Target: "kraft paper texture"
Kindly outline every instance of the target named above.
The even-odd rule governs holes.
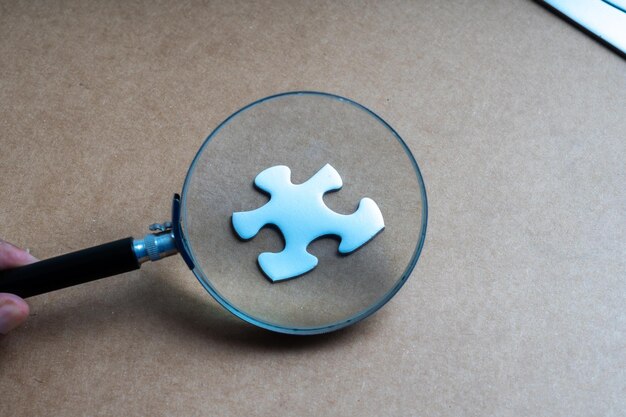
[[[534,2],[314,1],[130,2],[120,1],[0,2],[0,11],[0,238],[28,248],[41,259],[132,235],[142,236],[152,222],[169,220],[172,194],[180,191],[189,165],[206,136],[231,113],[254,100],[283,91],[318,90],[346,96],[374,110],[397,130],[415,155],[427,186],[429,216],[425,247],[413,274],[396,296],[373,317],[339,332],[315,337],[289,337],[258,329],[234,317],[210,298],[179,256],[142,266],[142,270],[29,299],[32,315],[25,324],[0,340],[0,416],[565,416],[621,416],[626,408],[626,66],[623,58]]]

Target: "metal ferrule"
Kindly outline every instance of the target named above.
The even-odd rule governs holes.
[[[163,258],[176,254],[178,251],[175,244],[174,232],[171,230],[167,230],[162,232],[153,234],[147,234],[142,238],[133,240],[133,248],[138,261],[141,264],[148,261],[157,261]]]

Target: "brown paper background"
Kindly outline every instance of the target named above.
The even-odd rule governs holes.
[[[429,221],[426,245],[412,278],[386,307],[365,322],[333,334],[305,339],[276,335],[240,322],[211,301],[179,257],[144,266],[141,271],[34,298],[29,322],[0,341],[0,416],[87,415],[239,415],[619,416],[626,410],[625,304],[626,284],[626,197],[624,156],[626,152],[626,68],[622,58],[532,2],[309,2],[305,1],[247,2],[4,2],[0,4],[0,235],[44,258],[130,235],[142,235],[148,223],[168,218],[171,194],[180,190],[187,167],[201,142],[219,122],[243,105],[267,95],[288,90],[321,90],[347,96],[379,112],[407,141],[422,169],[429,197]]]

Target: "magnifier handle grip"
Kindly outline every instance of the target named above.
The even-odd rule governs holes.
[[[15,294],[23,298],[37,295],[91,281],[139,269],[140,265],[133,249],[133,237],[123,239],[45,260],[28,265],[0,272],[0,291]]]

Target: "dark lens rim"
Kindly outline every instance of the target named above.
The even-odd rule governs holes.
[[[214,299],[234,315],[252,324],[272,331],[289,334],[311,335],[335,331],[362,320],[373,314],[390,300],[404,284],[413,270],[419,258],[424,244],[426,233],[428,212],[426,191],[422,175],[418,165],[408,146],[395,130],[383,119],[371,110],[356,102],[344,97],[328,93],[312,91],[293,91],[272,95],[253,102],[235,112],[217,126],[200,147],[190,166],[186,176],[181,194],[181,217],[183,233],[187,229],[187,192],[196,164],[213,137],[228,123],[235,117],[250,108],[265,102],[287,96],[300,95],[311,95],[327,97],[351,104],[368,113],[389,129],[400,144],[411,162],[420,187],[422,202],[422,217],[421,232],[413,254],[400,280],[379,300],[368,308],[346,319],[323,326],[311,327],[288,327],[260,320],[240,310],[219,293],[212,285],[201,269],[197,266],[192,270],[200,283],[211,295]],[[183,237],[182,241],[186,251],[196,265],[198,265],[193,249],[187,240]]]

